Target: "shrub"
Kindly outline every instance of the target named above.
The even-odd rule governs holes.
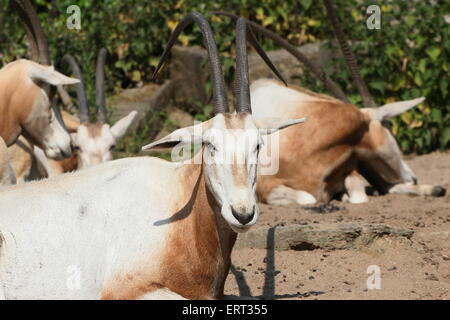
[[[232,80],[234,60],[234,27],[227,18],[211,16],[210,12],[217,10],[229,11],[247,17],[264,25],[296,45],[332,38],[332,34],[325,17],[325,11],[321,1],[303,0],[231,0],[222,2],[207,0],[179,0],[157,1],[153,0],[101,1],[78,0],[76,4],[81,8],[82,30],[70,30],[66,28],[67,7],[73,4],[73,0],[36,0],[39,16],[48,35],[53,60],[57,61],[66,53],[71,53],[79,60],[84,72],[90,99],[94,97],[94,84],[95,60],[100,47],[108,48],[107,88],[109,92],[135,86],[148,81],[170,34],[178,21],[189,11],[196,10],[211,18],[219,48],[222,53],[228,82]],[[389,1],[382,5],[382,24],[380,30],[369,30],[366,26],[366,8],[374,1],[344,0],[335,0],[348,38],[353,40],[354,48],[362,73],[377,104],[423,96],[427,98],[424,104],[392,121],[394,132],[399,140],[402,150],[406,152],[427,152],[437,149],[447,149],[450,145],[449,61],[450,53],[450,2],[433,0],[417,1]],[[0,62],[5,64],[17,58],[26,56],[25,30],[21,28],[17,16],[8,10],[3,9],[0,13],[0,24],[2,28],[0,35]],[[348,94],[353,103],[360,105],[360,100],[347,69],[342,60],[332,62],[338,65],[340,72],[333,76]],[[192,26],[181,35],[180,42],[184,45],[202,45],[201,34],[196,26]],[[313,90],[323,92],[323,86],[310,76],[306,76],[303,84]],[[266,50],[274,49],[273,43],[265,39],[259,39]],[[8,8],[8,0],[0,0],[1,8]]]

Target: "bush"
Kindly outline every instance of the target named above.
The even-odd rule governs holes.
[[[198,1],[190,0],[165,1],[145,0],[116,0],[100,1],[78,0],[77,5],[81,8],[82,30],[70,30],[66,28],[67,7],[74,2],[70,0],[36,0],[38,13],[49,38],[53,60],[57,61],[66,53],[72,53],[80,62],[87,82],[88,94],[92,102],[94,95],[94,84],[95,60],[100,47],[108,48],[107,88],[110,92],[136,86],[148,81],[170,34],[178,21],[188,12],[195,10],[203,13],[211,19],[219,49],[222,53],[228,82],[232,80],[234,59],[234,27],[227,18],[211,16],[210,12],[216,10],[230,11],[258,22],[297,45],[331,38],[332,33],[325,18],[325,11],[321,1],[303,0],[285,0],[281,1],[261,0]],[[402,150],[406,152],[427,152],[437,149],[447,149],[450,145],[449,61],[450,53],[450,27],[446,13],[450,12],[450,2],[430,0],[424,1],[390,1],[382,5],[382,24],[380,30],[369,30],[366,26],[366,8],[374,1],[335,0],[348,37],[354,41],[354,50],[369,88],[378,104],[421,96],[428,98],[424,104],[392,121],[394,132],[399,140]],[[25,33],[16,15],[3,9],[0,13],[0,24],[3,30],[0,34],[0,62],[5,64],[17,58],[26,56]],[[360,101],[347,68],[342,61],[334,61],[341,71],[333,77],[345,90],[353,103],[360,105]],[[202,45],[201,35],[197,27],[193,25],[179,38],[182,45]],[[323,92],[323,86],[307,75],[303,83],[312,90]],[[266,50],[275,48],[271,41],[259,39]],[[0,0],[1,8],[7,8],[8,0]]]

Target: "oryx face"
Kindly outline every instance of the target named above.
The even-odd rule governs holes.
[[[373,108],[361,109],[368,117],[368,128],[366,133],[363,138],[362,147],[357,149],[361,160],[362,172],[368,179],[373,186],[381,191],[386,192],[390,186],[401,183],[412,184],[417,184],[417,179],[414,173],[402,159],[402,154],[396,140],[390,130],[383,124],[388,118],[396,116],[406,111],[420,103],[425,99],[421,98],[417,99],[389,104],[378,108]]]
[[[111,127],[109,124],[101,123],[92,124],[88,123],[83,123],[78,126],[76,133],[72,134],[72,144],[77,153],[78,159],[78,168],[80,169],[90,167],[108,161],[112,159],[112,151],[115,147],[116,141],[122,137],[133,122],[137,114],[136,110],[131,112],[131,113],[117,122]]]
[[[258,214],[258,208],[256,204],[256,186],[258,155],[263,141],[262,136],[270,134],[288,126],[303,122],[304,119],[289,120],[269,119],[254,121],[252,115],[246,112],[236,113],[220,113],[211,119],[188,128],[179,129],[165,137],[144,147],[143,150],[160,147],[171,147],[176,146],[190,153],[191,143],[202,144],[202,158],[206,185],[220,207],[222,216],[232,229],[237,232],[244,232],[257,222]],[[180,149],[173,149],[177,151],[171,154],[179,154]]]
[[[262,139],[258,129],[252,119],[251,115],[247,113],[220,114],[213,118],[211,128],[207,129],[203,135],[203,156],[205,167],[205,179],[210,189],[217,201],[221,206],[221,214],[234,231],[244,231],[254,225],[258,217],[258,208],[256,204],[255,190],[256,186],[256,173],[259,149],[262,143]]]

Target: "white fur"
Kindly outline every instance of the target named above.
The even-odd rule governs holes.
[[[178,180],[177,169],[182,165],[152,158],[132,158],[110,162],[72,174],[56,177],[52,179],[7,188],[0,193],[0,232],[5,238],[0,261],[0,276],[6,299],[99,299],[102,286],[114,273],[124,270],[138,263],[140,258],[150,258],[149,270],[158,266],[158,255],[164,244],[170,224],[158,224],[157,222],[170,217],[172,200],[177,198],[182,186]],[[66,284],[71,275],[67,269],[72,266],[79,268],[81,277],[80,290],[70,290]],[[23,201],[23,193],[27,194],[27,201]]]

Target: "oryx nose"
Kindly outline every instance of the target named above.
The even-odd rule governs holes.
[[[234,217],[243,225],[245,225],[249,223],[253,218],[255,214],[255,207],[254,205],[250,212],[246,212],[247,210],[239,208],[238,210],[234,210],[236,209],[232,207],[231,210]]]

